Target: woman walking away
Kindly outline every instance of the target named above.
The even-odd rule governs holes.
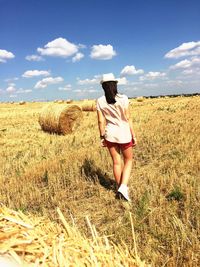
[[[102,146],[106,146],[108,149],[112,158],[113,164],[113,171],[114,175],[118,188],[117,194],[116,196],[125,200],[130,201],[128,190],[128,183],[130,176],[132,167],[133,155],[133,151],[132,147],[136,145],[136,139],[134,134],[133,129],[132,123],[129,111],[129,101],[127,96],[118,93],[117,88],[117,81],[112,73],[109,73],[102,76],[101,84],[105,95],[97,99],[97,109],[98,123],[101,141]],[[123,156],[123,164],[122,166],[120,152]]]

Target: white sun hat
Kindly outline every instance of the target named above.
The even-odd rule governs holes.
[[[100,82],[100,84],[103,84],[105,82],[113,81],[117,83],[118,82],[116,78],[114,77],[113,73],[106,73],[108,74],[104,74],[103,73],[102,78]]]

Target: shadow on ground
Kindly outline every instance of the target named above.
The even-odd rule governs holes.
[[[108,175],[102,171],[99,167],[96,166],[94,161],[89,159],[85,159],[83,164],[81,168],[82,173],[86,180],[94,183],[98,183],[108,190],[113,190],[115,193],[116,189],[116,184],[114,180],[110,179]]]

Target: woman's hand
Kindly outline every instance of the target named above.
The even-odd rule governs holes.
[[[132,137],[133,148],[134,147],[137,145],[137,141],[136,137]]]
[[[101,142],[101,146],[104,147],[108,146],[106,144],[105,136],[104,135],[100,135]]]
[[[101,147],[106,147],[107,146],[106,143],[105,139],[101,139]]]

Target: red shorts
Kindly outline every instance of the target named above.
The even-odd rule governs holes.
[[[112,142],[105,140],[106,144],[106,145],[108,148],[115,147],[116,146],[122,150],[124,150],[128,148],[133,146],[133,144],[132,140],[128,143],[120,143]]]

